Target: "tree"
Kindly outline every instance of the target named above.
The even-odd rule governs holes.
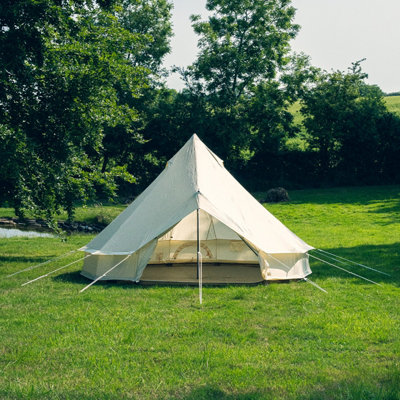
[[[134,180],[132,176],[128,174],[121,155],[113,152],[109,132],[119,132],[125,143],[140,142],[142,138],[138,129],[140,113],[132,104],[152,82],[166,45],[160,42],[156,47],[150,33],[142,33],[130,28],[126,19],[140,7],[139,1],[132,1],[133,9],[125,10],[121,5],[128,5],[128,1],[98,2],[102,8],[93,1],[76,1],[28,0],[24,2],[9,2],[9,8],[1,8],[0,58],[5,61],[7,51],[9,59],[1,70],[0,81],[1,89],[1,151],[5,151],[6,156],[0,160],[0,167],[13,172],[1,177],[1,186],[6,188],[19,216],[29,210],[50,220],[61,207],[67,210],[71,219],[76,200],[84,200],[100,192],[107,196],[115,194],[118,179]],[[9,40],[19,38],[15,51],[10,51]],[[163,0],[142,2],[143,7],[151,4],[165,4]],[[169,35],[164,36],[166,43]]]
[[[367,76],[361,69],[361,60],[353,64],[348,72],[335,71],[330,73],[322,72],[315,84],[303,97],[301,111],[304,117],[304,125],[309,135],[309,143],[312,150],[317,153],[316,175],[321,182],[351,183],[377,183],[382,177],[382,167],[378,158],[385,159],[380,150],[386,147],[385,131],[381,128],[386,124],[390,124],[392,134],[396,124],[389,116],[383,100],[382,91],[375,87],[366,85],[364,80]]]
[[[198,132],[231,164],[237,165],[251,157],[253,137],[265,128],[264,118],[271,109],[270,107],[262,108],[261,103],[267,93],[272,96],[279,96],[278,74],[289,62],[289,41],[296,36],[298,26],[293,23],[295,10],[290,4],[290,0],[237,0],[233,1],[223,0],[208,0],[206,7],[212,14],[207,21],[201,21],[199,16],[192,16],[194,30],[200,37],[198,44],[199,50],[198,60],[186,70],[181,72],[192,95],[203,100],[204,110],[210,122],[204,125],[213,127],[211,131]],[[254,118],[253,110],[255,103],[258,103],[258,117]],[[255,99],[260,95],[260,101]],[[282,114],[279,109],[277,115]]]

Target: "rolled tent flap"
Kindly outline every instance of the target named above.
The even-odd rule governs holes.
[[[103,280],[121,280],[138,281],[140,278],[157,245],[158,237],[148,243],[140,249],[135,252],[125,261],[110,273],[103,278]],[[127,256],[125,255],[114,255],[92,254],[92,256],[85,259],[84,265],[81,274],[87,278],[94,279],[103,274]]]
[[[255,245],[244,238],[241,237],[248,247],[257,255],[261,274],[264,280],[277,280],[298,279],[302,279],[311,273],[311,270],[309,266],[309,257],[307,253],[267,253],[259,249]]]
[[[269,265],[268,270],[268,280],[277,280],[298,279],[302,279],[311,274],[311,270],[309,266],[309,258],[307,253],[279,253],[275,254],[269,254],[263,255]]]

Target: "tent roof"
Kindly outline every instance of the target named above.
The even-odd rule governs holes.
[[[197,135],[193,135],[181,149],[169,160],[165,169],[132,204],[86,246],[81,249],[87,252],[102,254],[129,254],[136,251],[154,239],[159,237],[168,231],[190,213],[199,208],[207,212],[222,222],[255,247],[267,253],[304,253],[313,248],[299,238],[270,213],[253,197],[238,182],[225,168],[222,160],[206,147]]]

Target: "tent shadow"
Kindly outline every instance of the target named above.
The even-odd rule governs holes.
[[[105,288],[119,287],[129,289],[127,288],[147,289],[159,287],[166,288],[177,288],[198,287],[197,283],[193,284],[189,283],[159,282],[154,283],[142,282],[137,283],[132,281],[113,280],[107,281],[97,281],[95,286],[101,286]],[[93,281],[81,275],[79,271],[73,271],[54,276],[52,279],[56,282],[71,283],[73,284],[86,285]],[[245,287],[261,285],[266,285],[264,281],[259,283],[223,283],[219,284],[215,283],[211,283],[203,284],[204,287],[228,287],[232,286],[237,287]]]
[[[349,263],[342,264],[329,258],[329,257],[320,253],[313,251],[309,253],[340,267],[381,284],[393,284],[400,287],[400,267],[398,262],[400,253],[400,242],[388,245],[367,245],[345,248],[332,248],[323,249],[329,252],[378,270],[390,275],[389,276]],[[310,265],[312,272],[311,279],[316,278],[323,280],[334,277],[337,278],[351,278],[355,284],[369,284],[366,281],[351,275],[346,272],[321,262],[310,256]]]
[[[59,275],[52,277],[52,281],[67,283],[80,284],[80,285],[89,283],[89,280],[81,275],[79,270],[77,271],[63,273]]]

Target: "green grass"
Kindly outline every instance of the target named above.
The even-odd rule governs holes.
[[[400,115],[400,96],[389,96],[384,98],[389,111],[396,113]]]
[[[389,111],[395,113],[400,114],[400,96],[385,96],[384,100]],[[293,116],[294,120],[293,121],[295,125],[300,126],[302,125],[303,117],[300,111],[301,105],[299,101],[297,101],[297,102],[291,105],[289,109],[289,111]]]
[[[107,224],[109,223],[126,208],[126,205],[118,204],[104,204],[99,203],[91,206],[80,206],[76,208],[74,218],[75,221],[78,221],[90,223],[100,223]],[[15,217],[14,209],[10,208],[0,208],[0,217]],[[61,212],[57,217],[58,220],[67,220],[67,212]],[[27,217],[31,217],[28,214]]]
[[[263,286],[205,287],[203,306],[199,306],[196,287],[144,287],[112,282],[97,284],[81,295],[77,292],[89,282],[78,274],[81,267],[77,264],[25,287],[20,284],[80,257],[76,255],[7,279],[8,274],[83,245],[93,236],[73,235],[66,243],[56,239],[33,239],[17,238],[0,240],[0,399],[227,399],[400,399],[400,243],[400,186],[342,189],[290,191],[291,203],[267,205],[270,210],[297,234],[312,245],[329,250],[390,273],[390,277],[356,267],[345,267],[382,284],[373,285],[315,261],[310,262],[314,273],[310,278],[327,290],[326,295],[304,281]]]

